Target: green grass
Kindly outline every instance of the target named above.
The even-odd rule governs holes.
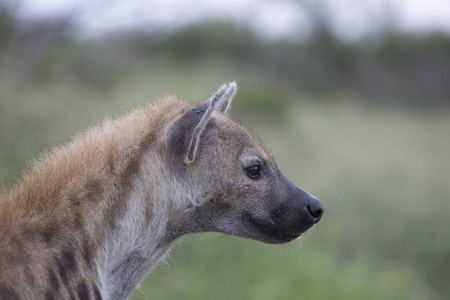
[[[324,218],[299,242],[281,246],[273,246],[217,234],[203,234],[186,238],[173,249],[170,257],[151,273],[132,299],[199,299],[445,299],[450,292],[450,239],[449,235],[450,189],[450,111],[421,113],[365,107],[353,99],[330,99],[318,102],[296,93],[294,89],[262,74],[245,73],[225,62],[206,62],[194,65],[173,66],[164,61],[147,61],[139,68],[129,69],[107,89],[95,89],[63,76],[43,86],[12,86],[7,78],[0,78],[0,181],[4,186],[12,184],[28,161],[50,146],[66,141],[69,136],[108,115],[115,115],[134,106],[144,104],[167,92],[173,92],[183,99],[194,101],[204,100],[223,82],[236,79],[241,86],[232,113],[255,132],[272,151],[283,173],[295,183],[319,197],[325,205]]]

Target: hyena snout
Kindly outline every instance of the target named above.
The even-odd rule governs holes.
[[[271,204],[268,205],[269,209],[269,215],[265,217],[257,216],[249,212],[243,213],[243,220],[252,233],[250,237],[264,242],[276,244],[290,242],[298,238],[309,230],[312,226],[320,221],[324,211],[324,207],[320,200],[290,182],[282,176],[280,185],[275,186],[269,197]]]
[[[287,203],[287,205],[291,207],[292,213],[297,214],[301,221],[299,222],[305,227],[309,227],[319,222],[322,216],[324,211],[324,207],[321,201],[315,197],[304,190],[290,183],[291,186]]]
[[[285,201],[280,204],[280,206],[273,211],[271,216],[274,221],[281,224],[287,232],[294,232],[298,234],[302,234],[312,227],[312,226],[320,221],[324,211],[324,207],[321,201],[309,193],[293,184],[286,179],[285,180],[287,187],[287,196]]]

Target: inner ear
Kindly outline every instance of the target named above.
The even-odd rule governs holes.
[[[201,135],[212,116],[218,98],[222,97],[225,93],[225,87],[216,93],[215,97],[196,107],[188,111],[183,115],[172,125],[171,134],[169,140],[169,149],[179,160],[182,159],[184,163],[189,164],[193,162],[196,158],[200,142]]]
[[[211,118],[212,113],[214,109],[214,104],[213,100],[208,101],[209,105],[204,112],[203,109],[197,110],[193,109],[196,114],[203,114],[203,116],[200,116],[200,119],[198,123],[195,127],[193,131],[189,142],[187,154],[184,159],[184,162],[188,164],[193,162],[196,158],[199,147],[201,135],[206,127],[208,123]]]
[[[177,120],[176,120],[172,126],[168,143],[169,151],[171,155],[177,161],[182,161],[185,163],[191,163],[195,158],[195,151],[198,147],[197,143],[199,137],[202,132],[202,127],[197,127],[202,125],[209,117],[207,114],[212,112],[208,109],[210,105],[209,101],[208,101],[188,111]]]

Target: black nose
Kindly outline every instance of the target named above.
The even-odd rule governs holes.
[[[322,216],[324,211],[324,207],[320,200],[314,197],[311,197],[308,202],[307,205],[307,209],[310,214],[313,218],[314,223],[318,223],[320,220]]]

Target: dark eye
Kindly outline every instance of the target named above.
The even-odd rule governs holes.
[[[261,175],[260,170],[260,166],[258,165],[254,165],[252,166],[251,166],[246,169],[247,173],[247,174],[251,179],[255,179]]]

